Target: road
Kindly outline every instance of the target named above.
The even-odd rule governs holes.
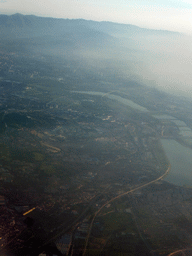
[[[144,243],[146,247],[147,249],[148,247],[149,253],[153,256],[154,256],[154,254],[149,244],[144,237],[144,234],[141,233],[143,233],[141,228],[140,225],[139,225],[134,212],[132,207],[132,216],[135,223],[135,225],[137,229],[139,235],[141,239]]]
[[[141,189],[150,185],[158,181],[163,179],[169,172],[171,168],[171,167],[170,163],[165,173],[158,178],[154,180],[137,187],[135,187],[135,188],[121,194],[113,198],[108,201],[102,206],[99,209],[94,215],[92,221],[90,225],[88,234],[86,240],[85,246],[83,254],[83,256],[85,256],[90,236],[94,221],[95,221],[95,219],[102,209],[108,204],[119,198],[124,196],[125,195],[129,194],[137,190]]]
[[[169,256],[188,256],[192,255],[192,248],[187,248],[189,249],[182,249],[174,252],[168,255]]]

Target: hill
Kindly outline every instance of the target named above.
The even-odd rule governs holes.
[[[178,33],[168,31],[160,30],[147,29],[128,24],[122,24],[110,22],[103,21],[103,22],[90,21],[81,19],[65,19],[51,18],[41,17],[30,15],[15,14],[13,15],[0,15],[0,34],[5,38],[26,38],[38,36],[42,36],[49,35],[56,36],[73,32],[74,33],[80,32],[84,33],[91,34],[91,31],[100,34],[100,35],[104,33],[106,35],[128,37],[139,35],[157,35],[161,36],[172,35],[177,35]]]

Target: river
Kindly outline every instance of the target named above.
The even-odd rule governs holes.
[[[183,146],[176,141],[175,140],[161,139],[162,144],[166,154],[169,160],[171,165],[171,169],[165,180],[176,185],[177,185],[184,186],[182,185],[192,186],[192,149]],[[142,112],[149,112],[146,108],[132,101],[113,94],[100,92],[90,91],[71,91],[74,93],[79,93],[92,95],[96,95],[109,98],[120,102],[125,105]],[[190,133],[190,136],[192,136],[192,132],[190,128],[188,128],[186,124],[183,122],[179,120],[174,117],[166,115],[154,115],[155,118],[162,119],[162,120],[166,119],[171,120],[176,123],[176,125],[182,126],[181,128],[186,130],[181,130],[186,133],[186,132]]]
[[[183,186],[184,185],[192,187],[192,149],[183,146],[176,141],[175,140],[161,139],[162,144],[166,154],[169,160],[171,165],[171,169],[165,180],[174,184],[177,185]]]
[[[131,100],[124,98],[120,96],[109,93],[98,92],[92,91],[70,91],[74,93],[78,93],[85,94],[94,95],[110,98],[110,99],[118,101],[125,105],[126,105],[132,108],[142,112],[148,112],[147,108],[144,107],[136,103]]]

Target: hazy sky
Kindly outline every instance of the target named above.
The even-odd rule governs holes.
[[[66,18],[81,18],[102,21],[100,20],[105,20],[138,25],[144,27],[180,31],[192,33],[192,0],[0,0],[0,13],[13,14],[13,13],[32,14],[43,16]]]

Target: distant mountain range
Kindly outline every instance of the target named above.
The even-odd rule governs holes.
[[[72,33],[81,34],[87,37],[87,36],[92,37],[94,34],[100,37],[108,36],[123,37],[127,38],[135,36],[171,36],[178,35],[179,33],[161,30],[157,30],[141,28],[137,26],[116,23],[103,21],[103,22],[90,21],[81,19],[68,19],[48,18],[31,15],[13,14],[15,15],[0,15],[0,31],[1,37],[8,39],[15,38],[26,38],[48,36],[60,36],[70,34]]]

